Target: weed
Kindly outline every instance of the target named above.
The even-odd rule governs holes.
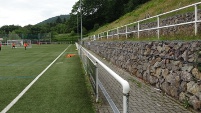
[[[183,104],[185,108],[189,108],[190,104],[188,98],[186,96]]]
[[[128,79],[133,82],[137,85],[138,88],[141,88],[142,86],[142,84],[138,81],[134,79],[130,79],[132,78]]]

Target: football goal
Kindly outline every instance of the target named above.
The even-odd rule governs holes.
[[[27,48],[32,48],[31,40],[27,39],[23,39],[25,40],[7,40],[7,45],[12,47],[13,43],[14,44],[16,48],[24,48],[23,44],[26,43],[27,43]]]

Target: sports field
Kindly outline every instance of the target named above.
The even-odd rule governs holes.
[[[77,53],[75,45],[59,44],[53,45],[32,45],[32,48],[28,48],[25,51],[24,48],[19,48],[13,49],[9,46],[3,46],[0,52],[0,112],[4,110],[27,86],[35,80],[33,84],[26,92],[8,111],[8,113],[93,113],[95,112],[94,108],[92,104],[90,95],[88,94],[86,81],[84,76],[79,57]],[[65,56],[68,54],[76,54],[75,56],[68,58]],[[55,62],[50,66],[50,65],[54,60]],[[62,54],[60,53],[65,52]],[[62,55],[59,57],[57,56]],[[54,59],[59,58],[56,60]],[[40,77],[37,79],[35,78]],[[44,70],[47,69],[47,71]]]

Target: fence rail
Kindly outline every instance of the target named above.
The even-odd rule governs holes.
[[[160,29],[165,28],[173,27],[177,26],[190,24],[194,24],[194,35],[196,36],[198,33],[198,23],[201,23],[201,20],[198,19],[198,6],[199,4],[200,6],[201,2],[199,2],[194,4],[193,4],[176,9],[171,11],[167,12],[154,16],[147,18],[134,22],[128,24],[106,31],[100,33],[92,36],[87,37],[94,40],[105,38],[106,37],[107,39],[116,37],[119,38],[121,34],[122,35],[125,35],[127,39],[128,38],[128,34],[133,33],[137,33],[137,37],[140,38],[140,32],[145,31],[153,30],[157,30],[156,33],[157,38],[158,37],[159,40],[160,36]],[[165,25],[160,25],[161,18],[160,17],[171,13],[185,9],[190,7],[194,7],[194,20],[186,22],[178,23],[179,24]],[[143,29],[140,28],[141,23],[145,21],[149,20],[152,19],[156,19],[156,27],[147,28]],[[132,25],[137,28],[137,30],[133,30],[129,31],[129,26],[133,26]],[[123,32],[119,30],[123,29],[121,28],[124,28]]]
[[[109,103],[115,113],[117,113],[120,111],[116,108],[112,107],[115,104],[111,99],[107,92],[105,92],[105,88],[103,88],[103,86],[101,82],[105,82],[99,79],[99,75],[103,78],[107,76],[109,76],[116,80],[122,87],[123,90],[122,93],[118,94],[114,94],[117,95],[122,95],[123,97],[123,103],[122,107],[123,109],[123,113],[127,113],[128,111],[128,97],[130,89],[129,83],[125,80],[122,78],[107,66],[98,59],[93,55],[89,52],[83,47],[80,45],[76,43],[76,46],[78,50],[78,52],[83,64],[83,66],[86,72],[88,72],[87,70],[89,69],[86,69],[91,67],[89,65],[89,61],[93,63],[96,69],[95,76],[97,77],[91,77],[89,78],[94,78],[97,80],[93,80],[95,83],[95,85],[92,85],[96,87],[95,89],[97,90],[95,92],[96,96],[96,100],[98,100],[98,86],[100,87]],[[104,74],[107,73],[109,74]],[[110,102],[112,101],[112,103]],[[120,89],[121,91],[121,88]],[[108,97],[110,98],[107,98]]]

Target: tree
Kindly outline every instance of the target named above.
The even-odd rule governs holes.
[[[56,23],[62,23],[62,20],[59,15],[56,20]]]
[[[20,39],[22,38],[18,36],[20,35],[16,34],[13,30],[12,32],[9,32],[8,39],[9,40],[15,40]]]
[[[109,23],[117,19],[121,16],[133,10],[138,6],[150,0],[82,0],[82,13],[83,27],[85,27],[87,31],[94,29],[94,26],[98,25],[101,26],[107,23]],[[73,31],[77,31],[76,29],[77,23],[76,19],[78,14],[79,16],[79,21],[80,19],[80,4],[78,0],[74,5],[70,15],[70,19],[67,25],[68,25],[69,29],[68,31],[75,30]]]
[[[9,25],[4,25],[6,26],[2,26],[0,29],[0,30],[6,32],[4,33],[9,34],[9,32],[13,32],[11,31],[21,28],[21,26]]]
[[[55,26],[57,33],[61,34],[65,33],[66,29],[66,25],[64,24],[58,24]]]

